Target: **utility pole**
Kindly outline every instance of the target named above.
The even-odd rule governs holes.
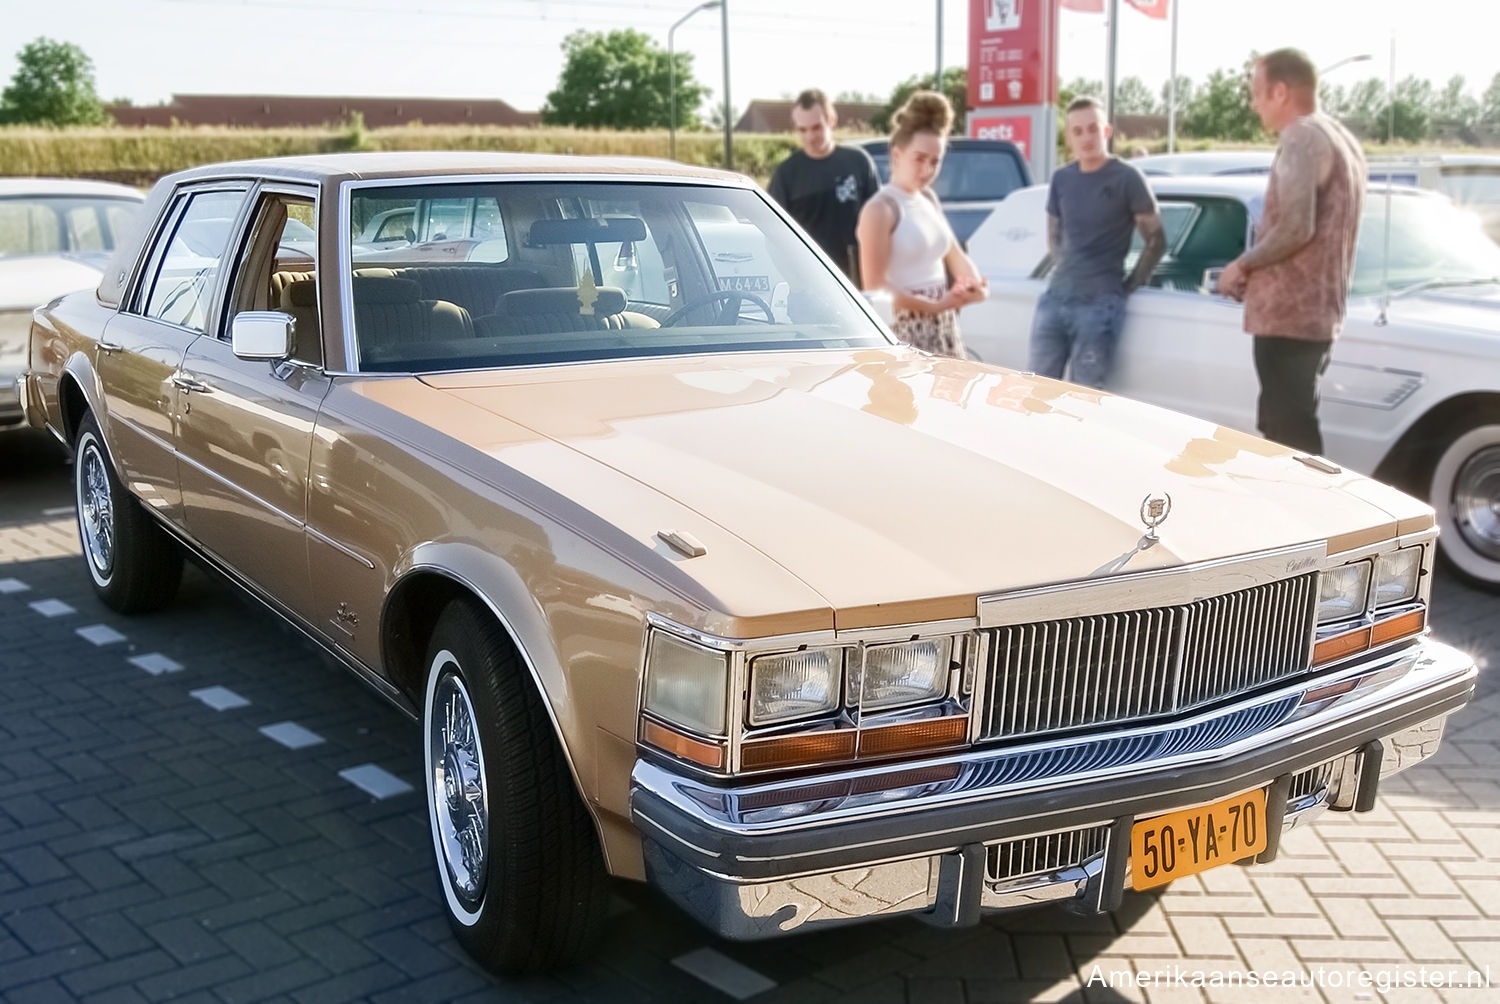
[[[723,0],[720,5],[723,55],[724,123],[724,161],[726,170],[733,170],[732,135],[733,126],[730,87],[729,33],[728,22],[728,0]]]
[[[1113,126],[1115,115],[1115,102],[1118,38],[1119,0],[1110,0],[1108,20],[1107,80],[1106,85],[1106,118]],[[1112,153],[1114,148],[1113,129],[1106,148]]]

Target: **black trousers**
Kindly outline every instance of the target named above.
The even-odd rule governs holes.
[[[1315,341],[1277,336],[1256,335],[1254,339],[1253,357],[1260,385],[1257,425],[1262,437],[1314,455],[1323,454],[1323,443],[1317,415],[1319,396],[1319,382],[1329,363],[1332,341]]]

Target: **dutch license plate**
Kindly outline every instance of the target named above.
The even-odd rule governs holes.
[[[765,292],[770,290],[769,277],[764,275],[750,275],[746,276],[722,276],[718,278],[719,288],[726,291],[749,292]]]
[[[1257,790],[1210,805],[1176,812],[1136,822],[1131,834],[1131,881],[1134,889],[1143,890],[1226,863],[1237,861],[1264,851],[1267,845],[1265,795],[1264,790]]]

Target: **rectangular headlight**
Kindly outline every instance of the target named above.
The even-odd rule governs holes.
[[[1422,547],[1416,546],[1381,555],[1377,561],[1375,575],[1375,602],[1377,608],[1410,600],[1416,596],[1422,564]]]
[[[1372,571],[1372,561],[1364,560],[1322,571],[1318,609],[1318,624],[1337,621],[1362,615],[1365,611]]]
[[[829,713],[837,709],[840,704],[844,649],[840,648],[821,648],[755,658],[750,665],[750,698],[749,717],[752,725],[763,725]]]
[[[699,733],[717,736],[726,735],[727,721],[728,659],[724,652],[700,646],[661,631],[652,631],[647,657],[644,708],[669,722]]]
[[[941,698],[946,695],[953,640],[947,637],[867,647],[863,673],[857,665],[851,668],[850,702],[866,711],[903,706]]]

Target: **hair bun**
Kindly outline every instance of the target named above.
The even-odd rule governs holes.
[[[948,133],[953,123],[954,113],[951,104],[943,94],[929,90],[919,90],[912,94],[894,117],[895,130],[909,135],[920,132],[934,132],[941,136]]]

